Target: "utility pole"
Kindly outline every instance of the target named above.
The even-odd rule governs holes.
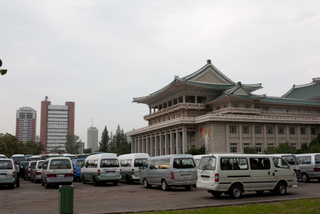
[[[1,75],[5,75],[7,73],[7,69],[2,69],[0,68],[0,70]],[[2,61],[0,58],[0,66],[1,68],[2,64]]]

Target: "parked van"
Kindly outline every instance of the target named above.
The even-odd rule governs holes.
[[[81,158],[79,159],[74,159],[72,160],[73,166],[73,171],[74,181],[79,180],[81,180],[81,169],[84,163],[85,158]]]
[[[307,154],[300,154],[296,155],[298,158],[300,163],[301,175],[301,179],[303,182],[307,182],[311,179],[318,179],[319,183],[320,181],[320,153],[311,153]]]
[[[21,154],[16,154],[12,155],[11,159],[12,158],[14,162],[20,163],[21,161],[25,161],[26,159],[25,155]]]
[[[39,160],[35,162],[32,161],[31,166],[30,174],[30,178],[31,182],[37,183],[39,181],[40,183],[41,179],[42,168],[44,160]]]
[[[193,155],[197,168],[198,167],[201,159],[204,155],[205,157],[205,154],[201,155]]]
[[[118,157],[118,159],[120,163],[122,172],[121,180],[126,180],[127,183],[131,183],[134,181],[140,181],[140,169],[144,164],[150,156],[146,153],[131,153],[133,154],[129,154],[121,155]]]
[[[37,155],[33,156],[27,157],[27,161],[36,161],[41,160],[41,156],[40,155]]]
[[[240,198],[243,192],[248,191],[255,191],[259,194],[261,194],[265,191],[273,191],[281,195],[286,194],[287,188],[290,187],[297,187],[297,180],[296,175],[291,166],[282,158],[278,156],[266,155],[234,154],[210,154],[201,158],[198,173],[197,188],[201,189],[205,189],[214,196],[218,197],[223,193],[229,195],[233,198]]]
[[[273,154],[271,155],[281,157],[283,158],[290,164],[292,168],[295,172],[298,180],[300,179],[301,175],[301,173],[299,161],[297,157],[295,156],[297,155],[291,154]]]
[[[0,154],[0,159],[6,159],[7,158],[6,155],[2,154]]]
[[[91,155],[86,158],[83,166],[81,169],[81,178],[84,184],[87,182],[93,182],[93,185],[96,186],[101,183],[111,182],[114,184],[112,185],[117,185],[121,177],[121,170],[119,162],[116,154],[108,153],[105,153],[101,154]]]
[[[192,186],[196,185],[196,180],[197,168],[192,155],[184,154],[179,155],[169,155],[152,157],[146,162],[141,170],[140,177],[140,183],[142,183],[145,188],[149,188],[153,185],[161,186],[162,190],[166,191],[170,187],[183,187],[187,190],[190,190]]]
[[[45,186],[45,188],[49,188],[49,185],[54,184],[64,184],[71,185],[73,180],[73,172],[72,163],[70,159],[71,158],[59,157],[53,157],[45,160],[43,163],[41,176],[41,180],[42,186]]]
[[[16,175],[14,163],[12,159],[0,159],[0,185],[7,185],[10,187],[8,188],[14,189],[15,181],[15,175]]]
[[[36,163],[36,161],[28,161],[25,169],[26,171],[25,170],[25,175],[26,179],[24,180],[30,181],[31,166],[31,165],[35,165]]]

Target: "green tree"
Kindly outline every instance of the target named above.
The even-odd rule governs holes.
[[[104,152],[109,152],[109,147],[110,139],[106,125],[102,133],[101,139],[99,143],[99,151]]]
[[[44,147],[44,145],[40,142],[34,142],[31,140],[32,141],[28,141],[25,145],[25,154],[29,154],[36,155],[42,154],[40,153],[45,150]]]
[[[289,142],[287,142],[279,144],[279,146],[275,148],[271,149],[265,150],[265,153],[276,154],[286,154],[284,153],[291,154],[296,153],[296,150],[292,148],[292,147]]]
[[[244,149],[244,153],[247,154],[258,154],[259,152],[259,148],[255,147],[245,147]]]
[[[92,153],[92,148],[87,148],[89,149],[85,149],[84,148],[83,153],[88,154],[88,153]]]
[[[123,130],[123,128],[122,130],[118,124],[117,129],[114,135],[113,135],[111,131],[111,137],[109,151],[114,153],[121,154],[126,154],[131,152],[131,145],[128,141],[128,139],[126,135]]]
[[[25,146],[23,142],[19,142],[17,138],[15,136],[8,133],[4,134],[0,134],[0,152],[8,157],[10,157],[14,154],[26,154],[25,151]]]
[[[76,135],[72,135],[68,134],[67,136],[66,134],[66,138],[67,142],[65,144],[66,152],[72,154],[77,154],[79,153],[79,149],[81,145],[82,141],[81,143],[80,137]]]
[[[197,148],[193,147],[189,150],[186,152],[186,154],[197,155],[205,154],[205,148],[203,145],[201,148]]]

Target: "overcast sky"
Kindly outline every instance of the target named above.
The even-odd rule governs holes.
[[[135,1],[102,1],[88,0],[64,1],[0,0],[0,58],[3,62],[2,68],[8,69],[8,73],[0,78],[1,99],[0,104],[0,133],[9,133],[15,135],[16,110],[27,105],[37,111],[37,136],[40,132],[40,111],[41,103],[47,95],[53,105],[64,105],[66,101],[75,101],[75,133],[86,143],[87,131],[93,118],[93,125],[99,129],[99,141],[103,129],[106,125],[109,132],[114,132],[119,124],[125,132],[146,126],[143,116],[149,113],[148,105],[132,103],[133,98],[149,95],[170,83],[176,75],[180,77],[187,76],[205,65],[207,59],[211,59],[213,65],[233,81],[248,84],[262,83],[263,88],[253,93],[271,96],[282,96],[294,85],[311,83],[313,77],[320,77],[320,1],[239,1],[206,1],[202,0],[160,1],[145,0]]]

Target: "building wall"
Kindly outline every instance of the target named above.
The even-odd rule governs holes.
[[[32,140],[33,141],[35,142],[36,126],[36,118],[37,112],[33,109],[29,107],[23,107],[18,110],[17,109],[16,118],[16,136],[18,140],[25,143]]]
[[[92,152],[97,151],[98,151],[98,129],[95,127],[90,127],[87,131],[87,148],[91,148],[92,150]]]

